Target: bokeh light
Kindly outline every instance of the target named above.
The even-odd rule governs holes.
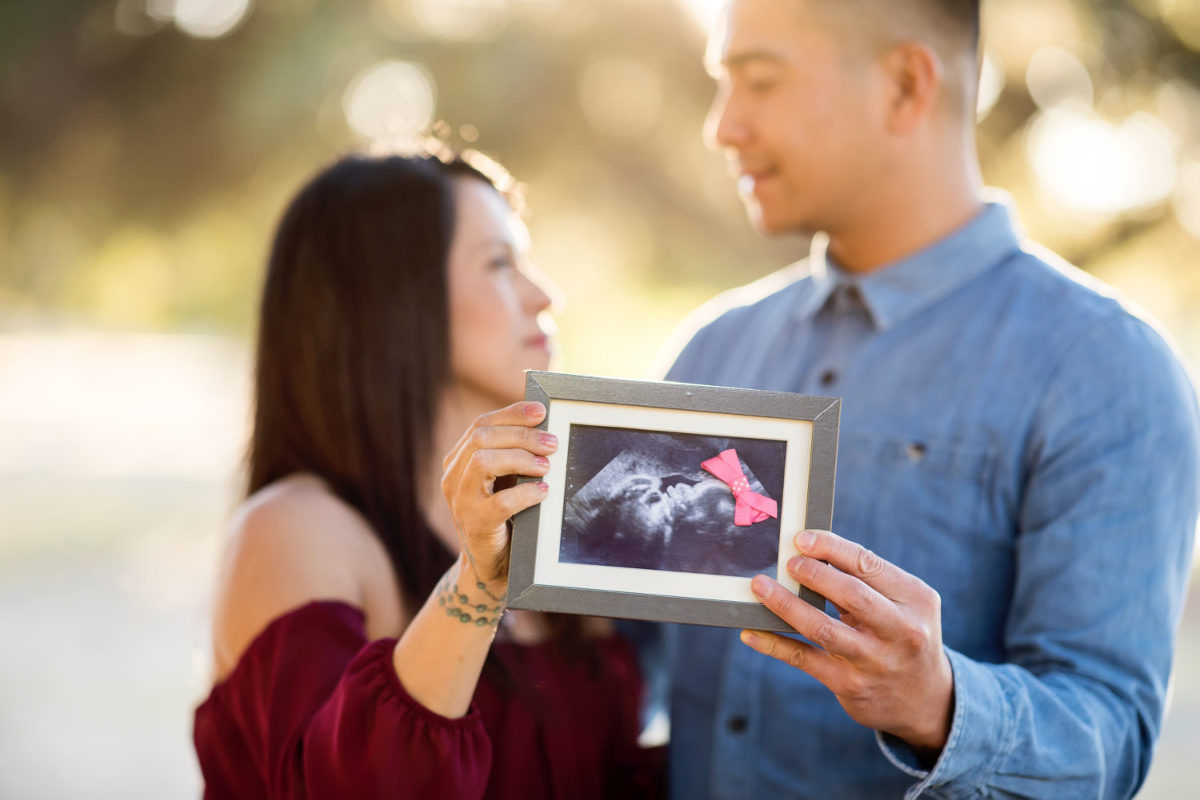
[[[1041,109],[1046,110],[1067,106],[1089,109],[1093,106],[1093,85],[1087,69],[1076,55],[1061,47],[1047,46],[1039,49],[1033,56],[1026,71],[1026,82],[1030,96]]]
[[[343,109],[350,127],[362,137],[374,143],[402,142],[421,135],[431,127],[435,111],[435,89],[433,79],[423,67],[412,62],[386,61],[372,66],[361,73],[351,82],[343,97]]]
[[[487,39],[500,34],[512,5],[511,0],[411,0],[410,12],[414,21],[430,35],[436,38],[462,41]]]
[[[173,0],[171,7],[171,16],[180,30],[197,38],[218,38],[231,32],[244,20],[251,8],[251,0]]]
[[[1175,141],[1171,131],[1156,117],[1142,111],[1116,125],[1075,109],[1054,109],[1038,114],[1030,128],[1027,143],[1029,157],[1039,184],[1055,202],[1075,211],[1105,215],[1113,215],[1159,203],[1170,195],[1175,181]]]

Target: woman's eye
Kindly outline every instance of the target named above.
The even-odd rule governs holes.
[[[492,269],[503,269],[512,268],[514,264],[513,260],[507,256],[499,256],[489,261],[488,266]]]

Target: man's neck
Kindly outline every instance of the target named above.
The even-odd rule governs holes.
[[[976,160],[964,158],[956,164],[953,159],[944,159],[932,170],[916,169],[891,181],[889,186],[871,187],[871,200],[854,216],[836,230],[829,230],[829,252],[840,268],[852,273],[865,274],[877,270],[929,247],[970,222],[980,211],[983,205],[982,182]]]

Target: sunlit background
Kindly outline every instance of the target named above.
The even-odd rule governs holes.
[[[504,161],[527,186],[535,253],[568,302],[559,314],[566,370],[631,377],[645,376],[660,343],[688,310],[722,289],[759,277],[804,254],[804,241],[760,239],[751,231],[720,158],[704,149],[699,130],[713,88],[700,65],[705,31],[721,3],[711,0],[18,0],[0,5],[0,790],[2,798],[153,798],[197,796],[200,781],[190,746],[191,707],[208,689],[207,614],[221,533],[236,494],[248,396],[248,343],[268,236],[288,195],[318,166],[354,147],[401,144],[430,129],[457,146],[474,146]],[[980,151],[988,181],[1009,190],[1030,235],[1121,290],[1169,329],[1194,368],[1200,359],[1200,4],[1191,0],[990,0],[980,107]],[[1200,750],[1200,593],[1194,588],[1185,620],[1173,696],[1159,755],[1143,798],[1177,798],[1194,789],[1194,758]]]

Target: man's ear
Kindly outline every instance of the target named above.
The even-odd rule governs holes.
[[[904,134],[909,132],[930,115],[942,90],[944,78],[944,66],[940,57],[928,46],[918,42],[907,42],[892,47],[883,57],[883,65],[889,84],[889,106],[886,113],[887,128],[891,133]]]

